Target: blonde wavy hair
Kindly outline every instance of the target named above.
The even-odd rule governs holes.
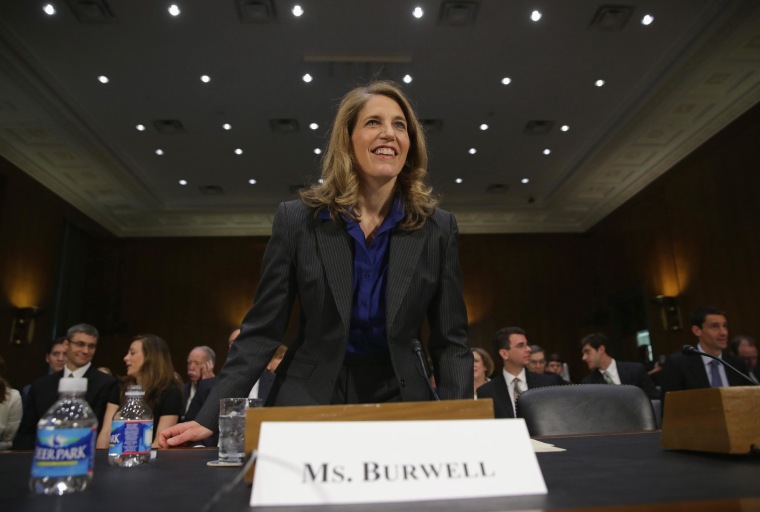
[[[333,125],[327,149],[322,159],[321,172],[322,183],[301,192],[300,197],[305,204],[318,210],[326,208],[335,222],[343,215],[353,220],[358,221],[354,208],[358,201],[360,180],[357,173],[351,138],[359,112],[373,95],[383,95],[395,101],[401,109],[406,119],[410,143],[410,147],[405,164],[397,179],[397,189],[405,209],[405,217],[399,225],[402,230],[414,230],[420,228],[435,211],[438,201],[433,195],[432,187],[427,183],[427,149],[423,129],[409,101],[397,84],[389,81],[376,81],[348,92],[341,100]]]

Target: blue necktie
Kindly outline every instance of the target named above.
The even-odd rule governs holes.
[[[721,387],[723,383],[720,375],[719,368],[719,361],[713,360],[709,363],[711,367],[710,369],[710,373],[711,387]]]

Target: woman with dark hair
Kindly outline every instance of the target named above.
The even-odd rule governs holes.
[[[479,347],[473,347],[472,350],[474,362],[473,363],[473,370],[474,382],[475,396],[477,399],[477,389],[484,384],[490,381],[490,377],[493,373],[495,368],[493,360],[486,350]]]
[[[461,399],[473,397],[472,356],[467,343],[467,317],[462,291],[457,244],[459,232],[453,215],[439,208],[427,180],[427,153],[423,129],[410,103],[398,85],[388,82],[375,82],[348,92],[340,103],[322,163],[321,183],[301,193],[300,199],[280,204],[275,216],[252,309],[247,314],[210,397],[193,422],[183,423],[165,431],[158,440],[162,446],[174,446],[207,438],[217,429],[218,408],[215,404],[220,397],[245,396],[265,369],[283,339],[295,299],[299,299],[300,311],[297,331],[277,371],[266,405],[316,405],[431,400],[427,374],[414,350],[421,339],[425,321],[429,327],[428,349],[433,362],[438,393],[442,399]]]
[[[10,449],[19,426],[23,414],[21,396],[18,390],[12,388],[8,382],[4,377],[6,366],[4,359],[0,355],[0,450]]]
[[[168,345],[162,338],[151,334],[142,334],[134,337],[124,358],[127,375],[122,380],[121,402],[124,403],[124,394],[127,387],[134,384],[142,386],[145,392],[144,400],[153,413],[154,421],[154,448],[158,448],[157,438],[160,432],[176,424],[182,412],[181,384],[176,378]],[[108,448],[112,418],[120,405],[108,403],[102,429],[97,444],[97,448]]]

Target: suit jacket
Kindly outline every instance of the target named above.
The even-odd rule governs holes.
[[[207,379],[202,379],[197,383],[196,392],[191,400],[186,412],[183,417],[183,421],[190,421],[194,420],[197,414],[205,403],[212,389],[218,382],[218,377],[214,376]]]
[[[34,449],[36,438],[36,429],[37,423],[46,412],[58,399],[58,384],[63,375],[63,370],[38,378],[31,384],[28,396],[27,406],[24,411],[20,427],[13,445],[13,449],[29,450]],[[107,403],[120,404],[119,388],[117,380],[113,377],[97,370],[92,364],[84,376],[88,382],[85,398],[98,418],[98,433],[102,425]]]
[[[353,240],[341,222],[314,218],[314,210],[297,200],[280,204],[274,219],[272,234],[263,258],[261,276],[253,306],[242,322],[240,335],[232,345],[218,383],[208,399],[214,402],[221,396],[244,396],[259,378],[281,342],[296,298],[300,300],[300,314],[295,335],[279,368],[266,405],[311,405],[330,404],[346,350],[352,305],[353,267]],[[411,340],[421,339],[421,329],[426,317],[430,327],[428,347],[435,369],[439,395],[443,399],[463,399],[473,396],[472,356],[467,343],[467,319],[462,290],[458,251],[458,229],[453,215],[439,209],[416,231],[402,231],[397,227],[391,230],[386,288],[386,328],[390,355],[404,401],[430,400],[427,377],[411,350]],[[218,413],[208,402],[195,419],[204,426],[216,431]]]
[[[617,370],[622,384],[637,386],[644,390],[650,399],[660,399],[660,393],[642,363],[616,361]],[[603,375],[598,368],[581,380],[583,384],[605,384],[606,382]]]
[[[478,388],[477,393],[478,398],[493,398],[495,418],[515,418],[514,410],[503,372],[499,371],[495,377],[489,382]],[[547,373],[542,374],[526,371],[527,388],[530,389],[549,386],[560,385],[565,385],[566,383],[559,375]]]
[[[688,355],[678,352],[668,356],[662,371],[661,383],[663,402],[667,392],[672,391],[706,388],[710,388],[710,382],[701,357],[697,355]],[[723,352],[722,359],[729,364],[746,374],[746,367],[743,361],[739,358]],[[742,386],[751,384],[726,367],[726,375],[730,386]]]

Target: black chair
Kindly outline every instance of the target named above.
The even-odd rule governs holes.
[[[517,416],[524,418],[531,436],[541,436],[657,430],[655,414],[650,400],[642,389],[630,385],[578,384],[580,385],[554,386],[530,389],[522,393],[517,401]]]

